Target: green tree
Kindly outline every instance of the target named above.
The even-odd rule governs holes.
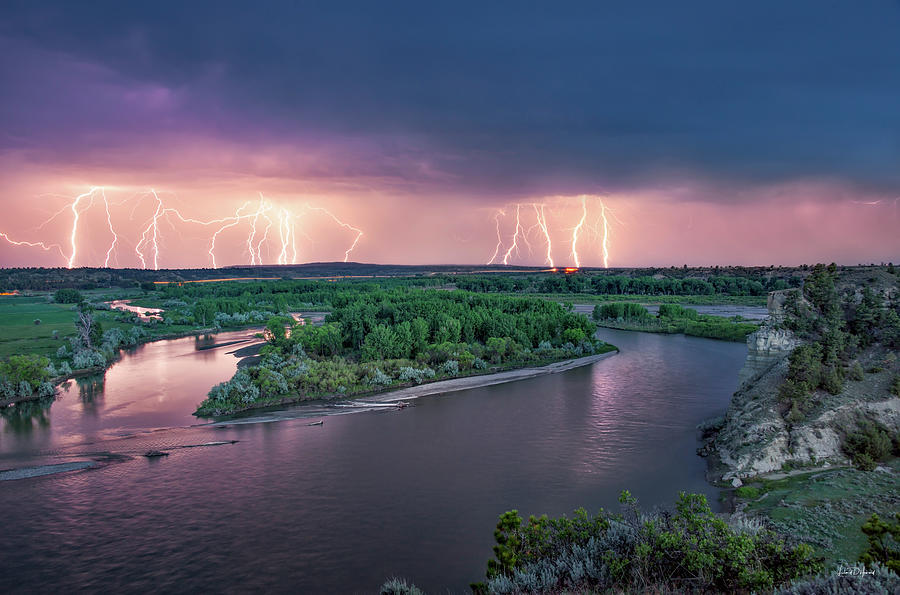
[[[50,374],[47,369],[50,363],[48,358],[34,354],[29,354],[25,355],[16,355],[10,356],[8,360],[0,363],[0,378],[4,379],[11,382],[16,385],[23,381],[28,382],[33,388],[50,378]]]
[[[873,513],[866,523],[862,524],[861,531],[867,536],[868,546],[858,560],[868,566],[878,563],[900,575],[900,513],[895,513],[893,522],[882,521],[877,514]]]
[[[64,288],[56,291],[54,295],[54,302],[62,304],[76,304],[83,301],[83,297],[81,293],[75,289],[68,288]]]

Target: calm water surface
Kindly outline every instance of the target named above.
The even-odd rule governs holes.
[[[126,456],[95,469],[0,483],[0,502],[6,512],[0,538],[0,592],[91,590],[198,592],[374,592],[386,578],[403,575],[430,592],[466,592],[468,583],[480,579],[491,551],[493,527],[499,514],[514,507],[524,514],[563,514],[579,507],[616,509],[619,490],[628,488],[646,505],[669,504],[680,490],[703,492],[715,500],[716,493],[704,480],[705,461],[696,456],[696,423],[725,410],[746,351],[745,345],[688,337],[647,334],[601,329],[600,337],[619,346],[623,352],[597,364],[556,375],[422,399],[406,410],[328,416],[323,426],[308,426],[310,418],[278,422],[193,427],[190,413],[211,385],[230,376],[238,360],[227,352],[244,345],[197,351],[194,338],[147,345],[110,369],[100,398],[87,398],[74,387],[38,419],[2,421],[0,470],[43,462],[86,460],[103,452]],[[146,459],[138,455],[150,448],[169,448],[230,440],[236,444],[175,449],[164,459]],[[315,405],[302,410],[316,418],[328,409]],[[240,339],[223,334],[216,341]]]

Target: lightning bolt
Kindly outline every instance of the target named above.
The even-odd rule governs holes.
[[[345,256],[343,262],[348,262],[350,255],[357,245],[363,234],[362,230],[342,221],[328,210],[322,207],[311,207],[307,205],[307,209],[323,212],[330,217],[340,226],[350,230],[357,234],[350,247],[345,252]]]
[[[281,244],[281,249],[277,263],[280,264],[295,264],[297,261],[296,228],[295,216],[288,209],[282,208],[278,211],[279,230],[279,237]],[[292,258],[288,258],[288,246],[292,247],[293,254]]]
[[[544,204],[539,205],[533,204],[538,226],[540,227],[546,241],[547,249],[546,262],[550,267],[554,267],[554,263],[552,257],[552,241],[549,232],[545,211],[544,212],[545,206]]]
[[[12,245],[19,246],[38,247],[45,251],[49,251],[55,248],[59,253],[61,257],[66,258],[59,244],[46,244],[42,242],[36,242],[20,241],[14,240],[7,235],[6,233],[0,232],[0,236],[7,242]]]
[[[609,268],[609,248],[608,244],[609,234],[609,223],[606,214],[606,207],[602,200],[598,198],[601,208],[601,212],[600,216],[603,225],[602,244],[602,252],[604,268]]]
[[[77,234],[80,215],[78,208],[79,203],[85,198],[89,198],[88,206],[83,210],[87,210],[92,205],[94,193],[99,189],[94,187],[87,192],[80,195],[76,196],[70,206],[73,216],[72,230],[70,236],[70,243],[71,251],[67,266],[70,269],[74,267],[74,263],[77,255]]]
[[[510,246],[504,256],[502,263],[507,266],[509,258],[514,250],[518,255],[518,246],[517,244],[520,230],[524,231],[521,224],[520,213],[520,205],[516,204],[516,220],[515,229]]]
[[[107,251],[104,263],[104,268],[108,268],[110,259],[119,240],[118,236],[112,224],[112,220],[108,201],[105,193],[105,189],[100,188],[100,192],[103,200],[109,230],[113,237],[113,240]]]
[[[255,209],[251,209],[252,201],[247,201],[229,216],[205,220],[185,216],[176,208],[167,206],[159,192],[152,188],[117,202],[110,200],[104,186],[95,186],[76,196],[67,198],[67,204],[36,228],[42,229],[53,220],[67,213],[72,213],[71,227],[65,240],[58,243],[21,241],[11,238],[9,234],[0,232],[0,240],[12,246],[32,247],[58,252],[68,268],[73,268],[83,259],[83,239],[86,213],[101,200],[110,239],[102,261],[103,268],[119,264],[119,253],[123,240],[113,223],[114,207],[122,205],[136,196],[151,197],[156,203],[151,217],[137,226],[141,236],[133,247],[141,268],[160,270],[162,232],[159,227],[161,218],[176,231],[175,219],[182,223],[214,227],[209,238],[208,254],[213,268],[218,268],[216,255],[217,241],[223,232],[245,222],[250,223],[245,243],[250,256],[250,265],[264,264],[263,248],[281,264],[298,263],[298,233],[313,241],[302,228],[298,228],[298,219],[313,211],[319,211],[339,226],[355,233],[353,240],[344,252],[344,262],[348,262],[364,234],[363,230],[342,220],[327,208],[304,205],[299,213],[284,207],[279,207],[268,200],[260,193]],[[137,201],[131,211],[132,221],[141,201]],[[272,230],[277,227],[277,234]]]
[[[251,214],[242,215],[241,212],[251,204],[249,200],[241,206],[237,208],[233,216],[218,219],[206,220],[207,221],[185,217],[175,208],[169,207],[165,209],[165,215],[174,214],[181,222],[196,224],[206,226],[216,224],[224,224],[212,234],[208,252],[214,269],[218,268],[215,256],[215,244],[219,234],[228,229],[237,225],[244,219],[252,217]]]
[[[488,261],[487,264],[489,265],[494,263],[498,256],[500,250],[502,246],[502,240],[500,224],[499,220],[501,216],[506,216],[503,210],[498,209],[494,217],[496,230],[497,242],[494,253]]]
[[[266,204],[264,196],[260,192],[260,200],[258,204],[256,212],[254,213],[249,233],[246,242],[247,249],[250,254],[250,265],[257,265],[257,254],[262,243],[265,239],[265,236],[257,245],[256,250],[253,243],[257,234],[257,228],[260,216],[264,216],[265,212],[270,208]],[[259,254],[259,264],[262,264],[261,254]],[[266,237],[268,233],[268,226],[266,229]],[[269,223],[271,226],[271,219]]]
[[[146,260],[141,248],[149,243],[154,254],[153,258],[154,270],[158,270],[159,248],[159,234],[158,230],[160,217],[162,217],[165,211],[162,201],[154,189],[150,189],[149,193],[153,196],[157,204],[155,212],[147,226],[142,233],[141,240],[135,245],[135,251],[141,263],[143,269],[147,268]]]
[[[586,196],[581,196],[582,208],[582,215],[577,225],[573,228],[572,237],[572,245],[571,249],[574,259],[576,268],[580,268],[580,259],[577,250],[577,245],[579,234],[584,225],[587,215]]]
[[[268,240],[269,231],[272,226],[273,222],[268,216],[264,214],[263,217],[266,219],[267,223],[262,237],[257,244],[257,256],[258,264],[262,265],[263,261],[261,253],[261,248],[264,243]]]

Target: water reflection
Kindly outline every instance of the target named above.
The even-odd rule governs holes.
[[[310,427],[307,419],[219,428],[208,426],[138,433],[134,429],[174,426],[211,385],[234,371],[236,360],[227,346],[195,352],[195,340],[148,345],[138,356],[125,359],[108,372],[98,417],[82,415],[79,399],[63,396],[50,410],[51,428],[35,428],[26,438],[0,441],[2,467],[14,467],[20,453],[46,447],[70,455],[101,450],[94,442],[102,440],[102,450],[132,457],[98,470],[31,480],[0,482],[0,501],[16,503],[0,534],[0,552],[4,552],[0,591],[99,591],[111,584],[127,584],[132,590],[336,593],[371,592],[392,575],[406,576],[428,592],[466,592],[469,581],[481,579],[493,544],[492,533],[498,514],[515,507],[523,514],[565,514],[576,508],[616,510],[620,490],[628,487],[646,507],[672,503],[679,490],[707,493],[715,507],[716,490],[704,481],[705,461],[696,456],[696,423],[725,410],[746,351],[745,345],[685,337],[602,330],[600,337],[622,347],[622,353],[589,367],[523,381],[419,399],[403,411],[326,416],[323,426]],[[165,460],[147,461],[141,453],[170,447]],[[200,361],[201,353],[217,353],[216,359]],[[215,442],[220,446],[173,448]],[[300,408],[312,412],[323,406],[311,404]]]
[[[229,378],[235,371],[238,359],[229,345],[253,345],[253,330],[247,330],[153,342],[124,350],[119,360],[103,374],[79,378],[65,383],[57,400],[42,413],[46,423],[33,424],[33,431],[27,435],[9,430],[16,440],[0,440],[0,456],[28,456],[45,450],[158,428],[189,426],[200,421],[191,414],[212,386]],[[1,431],[6,434],[8,423]]]
[[[79,398],[82,404],[84,413],[95,416],[98,415],[103,402],[105,383],[105,375],[94,375],[90,376],[77,378],[75,382],[77,386]]]
[[[4,431],[20,434],[27,434],[41,427],[45,428],[50,425],[49,410],[56,397],[51,396],[22,402],[6,407],[0,408],[0,414],[4,422]]]

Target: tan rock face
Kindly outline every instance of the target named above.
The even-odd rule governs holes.
[[[741,387],[733,396],[722,427],[708,448],[726,469],[723,476],[724,481],[778,471],[787,462],[798,465],[824,465],[849,463],[841,448],[842,434],[855,426],[856,419],[863,416],[877,421],[893,432],[900,431],[900,399],[889,394],[886,380],[894,372],[884,372],[881,376],[869,375],[861,382],[848,384],[841,395],[832,396],[821,393],[817,398],[830,399],[832,405],[828,409],[800,423],[789,426],[782,415],[778,401],[778,389],[783,381],[788,367],[787,356],[801,343],[792,331],[776,328],[770,321],[748,337],[748,353],[746,362],[740,373]]]
[[[769,324],[764,324],[760,329],[749,335],[747,339],[748,351],[747,359],[739,375],[741,386],[767,372],[775,364],[787,356],[799,343],[793,332],[786,329],[777,329]]]

